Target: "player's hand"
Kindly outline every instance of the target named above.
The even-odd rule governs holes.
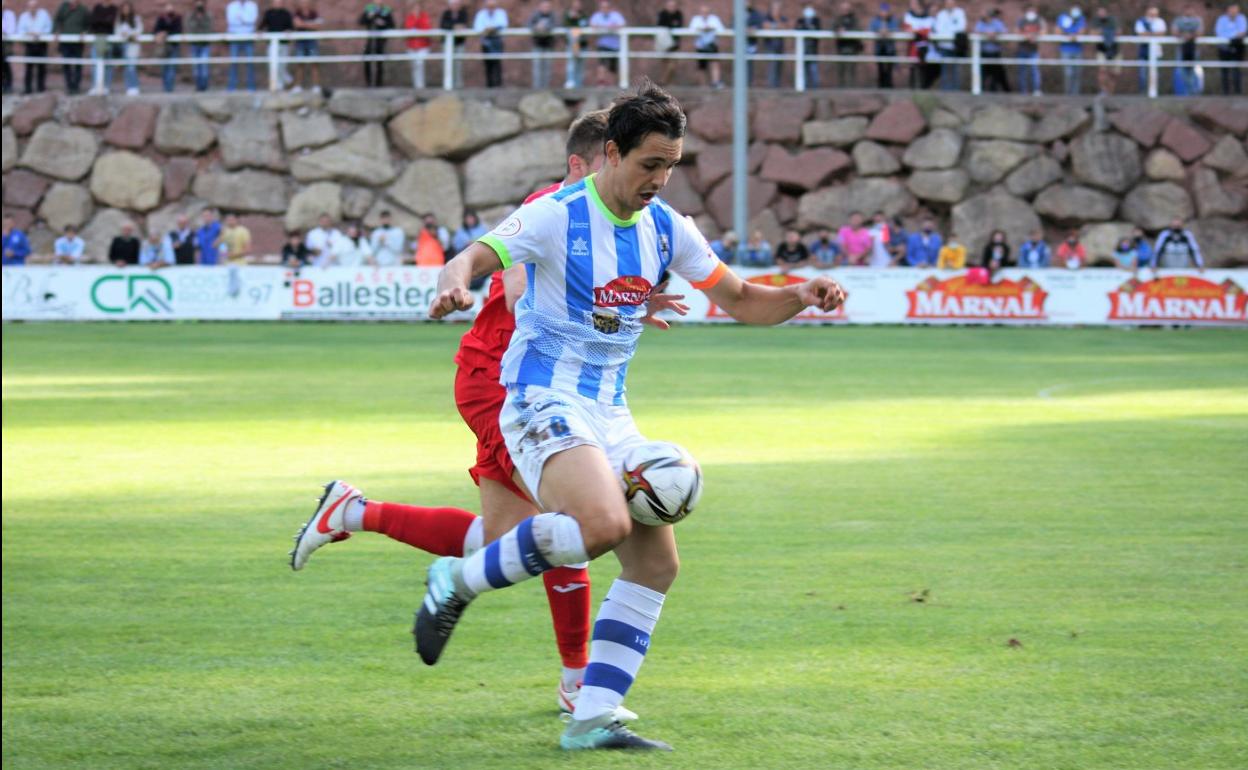
[[[473,294],[463,287],[455,287],[441,292],[431,304],[429,312],[430,318],[437,320],[453,312],[460,310],[466,310],[472,307],[476,300]]]
[[[847,292],[838,282],[827,276],[819,276],[796,285],[799,299],[807,306],[813,306],[824,312],[830,312],[843,305],[848,296]]]
[[[670,329],[670,324],[666,321],[656,317],[657,313],[667,310],[673,311],[682,316],[686,315],[690,309],[688,305],[681,302],[685,295],[669,294],[663,293],[668,285],[667,280],[655,288],[647,300],[647,315],[642,318],[641,322],[662,330]]]

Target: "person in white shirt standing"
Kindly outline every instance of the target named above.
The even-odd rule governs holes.
[[[371,263],[379,267],[391,267],[399,265],[402,261],[406,242],[406,235],[402,229],[392,224],[390,211],[384,209],[380,214],[380,226],[372,231],[370,238],[371,254]]]
[[[1154,37],[1160,37],[1165,35],[1167,31],[1167,25],[1156,6],[1150,6],[1146,11],[1145,15],[1136,21],[1134,31],[1137,36]],[[1140,60],[1157,62],[1161,58],[1162,46],[1158,41],[1140,44]],[[1149,86],[1149,67],[1147,63],[1140,67],[1140,91],[1148,94]],[[1158,78],[1160,82],[1160,73]]]
[[[331,245],[331,264],[342,267],[359,267],[371,262],[373,255],[368,239],[364,236],[359,226],[353,224],[348,226],[346,234],[334,239]]]
[[[958,42],[964,41],[967,30],[967,20],[965,11],[956,5],[956,0],[945,0],[943,8],[936,14],[933,31],[936,49],[942,59],[941,84],[943,90],[951,91],[960,90],[960,64],[948,60],[954,58],[961,58],[966,54],[965,45]]]
[[[483,7],[478,11],[474,19],[473,29],[481,34],[481,46],[484,60],[486,87],[495,88],[502,86],[502,60],[496,56],[504,51],[503,39],[500,32],[508,27],[509,21],[506,11],[498,6],[497,0],[485,0]]]
[[[139,80],[135,61],[141,56],[141,48],[139,37],[143,31],[142,21],[132,2],[126,2],[121,5],[114,29],[115,35],[125,40],[122,49],[123,55],[126,62],[124,73],[127,95],[139,95]]]
[[[695,42],[695,51],[709,56],[719,54],[718,35],[724,33],[725,28],[718,16],[711,12],[710,6],[704,3],[699,8],[699,13],[690,21],[690,27],[697,35]],[[704,84],[716,89],[723,88],[720,63],[717,59],[704,58],[698,60],[698,68],[704,79]]]
[[[334,242],[342,236],[337,229],[333,227],[332,221],[328,214],[321,214],[318,219],[318,226],[309,230],[306,235],[304,242],[308,252],[308,258],[313,265],[319,267],[328,266],[332,253]]]
[[[257,4],[252,0],[231,0],[226,9],[227,33],[231,35],[244,35],[254,38],[259,16]],[[231,91],[238,89],[238,70],[242,59],[246,58],[246,86],[249,91],[256,91],[255,65],[250,59],[254,54],[254,39],[230,40],[229,45],[229,53],[232,60],[229,71],[227,89]]]
[[[24,47],[25,56],[35,58],[46,58],[48,42],[41,38],[51,35],[53,28],[51,17],[47,10],[39,6],[36,0],[29,0],[25,10],[17,20],[16,34],[28,40]],[[46,62],[28,62],[24,67],[24,94],[41,93],[45,90],[46,70]]]

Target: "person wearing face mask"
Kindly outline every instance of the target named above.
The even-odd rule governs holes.
[[[1123,238],[1118,241],[1112,254],[1112,258],[1116,265],[1119,269],[1129,271],[1134,274],[1140,266],[1138,250],[1132,238]]]
[[[1068,12],[1058,15],[1057,26],[1060,33],[1069,36],[1059,47],[1059,56],[1065,63],[1063,68],[1065,93],[1069,95],[1078,95],[1082,89],[1082,67],[1076,63],[1082,56],[1082,45],[1076,38],[1086,30],[1087,22],[1079,6],[1072,6]]]
[[[1080,243],[1078,230],[1071,230],[1066,238],[1059,246],[1055,255],[1058,263],[1068,269],[1075,270],[1081,268],[1087,262],[1087,255],[1085,247]]]
[[[1159,233],[1149,264],[1151,268],[1183,269],[1195,266],[1200,272],[1204,271],[1203,258],[1198,243],[1193,233],[1184,227],[1184,220],[1176,218],[1171,222],[1170,227]]]
[[[1041,95],[1041,72],[1037,61],[1039,57],[1039,37],[1047,32],[1047,26],[1034,7],[1028,7],[1017,24],[1017,30],[1024,38],[1018,45],[1016,53],[1017,58],[1029,61],[1019,65],[1019,93],[1030,93],[1035,96]]]
[[[906,265],[913,267],[933,266],[937,264],[939,252],[943,244],[940,234],[935,231],[935,221],[929,217],[924,219],[920,230],[910,234],[906,248],[905,259]]]
[[[989,241],[985,246],[982,252],[980,266],[988,270],[990,276],[1002,268],[1011,266],[1010,257],[1010,250],[1005,233],[999,229],[992,233]]]
[[[1021,245],[1018,255],[1018,267],[1032,269],[1049,268],[1051,260],[1051,251],[1043,236],[1043,232],[1038,229],[1032,232],[1028,240]]]
[[[1113,84],[1120,71],[1118,64],[1119,54],[1119,46],[1116,39],[1118,27],[1118,21],[1110,15],[1106,7],[1099,6],[1094,27],[1101,33],[1101,42],[1097,44],[1097,57],[1101,65],[1098,69],[1098,88],[1100,95],[1107,95],[1113,92]]]
[[[1180,38],[1181,42],[1176,51],[1176,60],[1185,64],[1174,69],[1173,86],[1175,95],[1198,95],[1201,89],[1193,63],[1197,58],[1197,40],[1204,32],[1204,22],[1196,8],[1190,6],[1185,13],[1175,18],[1172,29],[1174,34]]]
[[[821,29],[821,22],[813,6],[805,6],[801,17],[795,25],[795,29],[805,31],[817,31]],[[807,88],[819,88],[820,83],[818,62],[808,59],[804,62],[805,84]],[[818,55],[818,39],[814,37],[807,37],[802,39],[801,43],[804,47],[804,53],[809,57]]]

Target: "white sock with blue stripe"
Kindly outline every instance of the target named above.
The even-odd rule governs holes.
[[[608,592],[601,606],[592,633],[589,661],[575,708],[574,719],[581,721],[593,719],[613,712],[620,705],[639,670],[649,647],[650,636],[659,618],[665,595],[637,584],[617,578]]]
[[[574,518],[560,513],[544,513],[526,519],[492,543],[464,558],[461,575],[464,585],[474,594],[506,587],[538,575],[552,568],[588,560],[579,524]]]

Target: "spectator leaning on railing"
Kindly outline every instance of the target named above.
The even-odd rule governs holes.
[[[618,54],[621,45],[620,36],[614,31],[626,26],[626,21],[622,14],[613,8],[609,0],[602,0],[599,4],[599,10],[590,17],[589,26],[604,31],[595,41],[595,46],[599,54],[597,72],[597,85],[602,86],[612,85],[609,74],[618,73]]]
[[[108,252],[108,262],[116,267],[123,267],[139,264],[141,245],[139,238],[135,236],[135,228],[132,222],[126,222],[121,225],[120,233],[112,239]]]
[[[1018,255],[1018,267],[1023,268],[1049,268],[1052,256],[1050,248],[1043,238],[1043,231],[1035,230],[1030,235],[1029,239],[1020,245]]]
[[[803,9],[801,17],[796,21],[795,28],[800,31],[816,32],[822,29],[822,22],[813,6],[808,5]],[[805,83],[806,87],[816,89],[820,87],[820,71],[819,62],[808,58],[804,65]],[[807,57],[818,56],[818,37],[804,37],[801,42],[804,47],[804,52]]]
[[[1025,37],[1018,44],[1016,54],[1017,58],[1030,61],[1019,66],[1019,84],[1018,89],[1020,93],[1030,93],[1034,96],[1042,95],[1041,76],[1039,64],[1039,37],[1047,32],[1047,25],[1035,7],[1028,6],[1016,26],[1018,33]]]
[[[909,235],[905,253],[906,264],[913,267],[926,266],[935,266],[943,241],[939,233],[935,229],[935,223],[932,218],[928,217],[923,220],[921,229]]]
[[[53,21],[53,32],[59,36],[70,36],[87,34],[91,11],[83,0],[65,0],[58,8]],[[67,94],[77,95],[81,91],[82,65],[78,63],[68,63],[62,66]],[[58,44],[58,51],[63,58],[72,59],[82,59],[85,50],[84,43],[79,40],[61,40]]]
[[[680,10],[678,0],[666,0],[663,8],[659,11],[656,21],[656,27],[660,30],[656,36],[655,50],[666,53],[670,53],[680,50],[682,39],[672,34],[672,30],[679,30],[685,27],[683,12]],[[659,84],[670,84],[674,77],[678,60],[674,58],[665,58]]]
[[[11,43],[9,39],[16,34],[17,22],[17,17],[13,10],[8,6],[8,0],[4,0],[3,11],[3,95],[12,93],[14,80],[12,68],[8,60],[11,50]]]
[[[938,60],[938,55],[934,53],[930,40],[935,22],[926,3],[921,0],[912,0],[910,9],[905,16],[903,28],[914,36],[909,45],[908,55],[913,61],[910,73],[910,88],[929,89],[939,77],[941,69]]]
[[[1222,62],[1232,65],[1221,68],[1221,86],[1223,95],[1240,95],[1243,89],[1243,77],[1242,64],[1245,58],[1245,39],[1248,34],[1248,17],[1241,13],[1240,8],[1236,3],[1228,6],[1226,12],[1218,18],[1215,27],[1215,35],[1228,41],[1218,46],[1218,56]]]
[[[230,213],[225,216],[225,221],[217,240],[216,246],[222,259],[229,264],[235,265],[244,263],[250,258],[252,241],[249,229],[242,225],[236,214]]]
[[[140,247],[139,260],[139,265],[148,267],[152,269],[159,269],[175,265],[175,257],[170,243],[157,232],[151,231]]]
[[[690,23],[690,27],[697,35],[694,46],[696,51],[709,57],[719,53],[718,35],[724,32],[725,28],[719,17],[711,11],[710,6],[704,3],[700,6],[698,15],[694,16]],[[720,61],[709,58],[699,58],[697,67],[705,77],[704,84],[716,89],[723,88]]]
[[[201,215],[201,225],[196,231],[196,242],[199,254],[199,264],[204,265],[216,265],[218,261],[217,240],[220,234],[221,226],[216,210],[210,208],[204,210]]]
[[[800,233],[793,228],[785,232],[784,239],[774,252],[774,262],[780,273],[787,273],[808,266],[812,261],[808,247],[800,239]]]
[[[194,83],[197,91],[206,91],[210,84],[210,74],[209,65],[206,61],[211,55],[211,44],[207,42],[197,41],[190,44],[191,55],[195,62],[192,66]],[[204,0],[196,0],[193,9],[186,19],[186,33],[194,35],[203,35],[212,34],[215,30],[212,18],[208,11]]]
[[[83,261],[85,250],[85,242],[77,233],[77,229],[72,225],[66,225],[62,236],[55,239],[53,251],[53,262],[59,264],[78,265]]]
[[[481,51],[485,55],[484,66],[486,85],[489,88],[501,87],[503,83],[502,72],[503,64],[499,56],[504,50],[504,42],[501,33],[509,27],[509,19],[506,11],[498,6],[497,0],[484,0],[483,8],[479,9],[474,19],[473,29],[480,34]]]
[[[46,58],[48,45],[46,41],[39,38],[51,35],[53,29],[52,20],[47,10],[41,7],[36,0],[29,0],[24,11],[18,18],[16,30],[17,35],[28,40],[24,45],[24,52],[27,57],[42,59]],[[46,63],[42,61],[35,61],[24,64],[24,94],[41,93],[46,90]]]
[[[943,90],[951,91],[960,89],[960,77],[961,65],[950,60],[956,58],[964,58],[967,52],[967,38],[968,22],[965,11],[957,5],[956,0],[944,0],[943,8],[936,14],[932,35],[938,38],[934,45],[941,71],[941,86]]]
[[[773,0],[769,6],[769,11],[764,15],[762,28],[771,31],[780,30],[788,27],[788,18],[782,13],[783,3],[778,0]],[[785,53],[785,39],[778,37],[767,37],[762,39],[762,50],[764,54],[779,56]],[[768,84],[771,88],[779,88],[784,64],[779,59],[767,62]]]
[[[1100,63],[1098,70],[1098,92],[1102,95],[1107,95],[1113,92],[1113,85],[1121,68],[1117,64],[1119,57],[1119,46],[1117,42],[1118,26],[1117,19],[1109,14],[1108,9],[1104,6],[1099,6],[1097,12],[1093,27],[1101,36],[1101,40],[1096,46],[1097,58]]]
[[[554,12],[551,0],[541,0],[528,22],[532,37],[532,45],[534,53],[539,55],[532,62],[532,88],[539,90],[547,88],[551,80],[552,60],[555,44],[554,30],[558,25],[558,20]]]
[[[1166,35],[1167,27],[1165,20],[1161,18],[1159,9],[1154,5],[1146,9],[1145,15],[1136,21],[1134,31],[1137,36],[1154,37],[1160,37]],[[1140,43],[1139,52],[1139,57],[1142,61],[1151,62],[1158,61],[1161,57],[1162,45],[1157,42]],[[1140,68],[1139,78],[1141,92],[1148,92],[1149,80],[1149,66],[1145,65]]]
[[[295,32],[318,32],[324,27],[324,20],[318,13],[314,0],[298,0],[294,13]],[[295,84],[292,91],[299,92],[304,88],[320,89],[320,64],[315,62],[305,61],[298,65],[295,75]],[[295,58],[309,59],[319,56],[319,41],[315,39],[298,39],[295,44]]]
[[[1171,222],[1170,226],[1159,234],[1150,261],[1150,268],[1183,269],[1193,266],[1203,273],[1204,267],[1202,254],[1194,234],[1184,227],[1183,219],[1176,218]]]
[[[1068,269],[1079,269],[1087,264],[1087,255],[1085,247],[1081,242],[1078,230],[1071,230],[1064,241],[1059,245],[1055,256],[1058,264]]]
[[[841,247],[827,227],[818,229],[815,239],[808,244],[808,249],[812,258],[813,266],[820,269],[828,269],[836,266],[840,259]]]
[[[1072,6],[1068,11],[1059,15],[1057,19],[1057,28],[1060,33],[1066,35],[1069,39],[1059,44],[1059,56],[1065,63],[1063,68],[1064,90],[1067,95],[1077,95],[1082,91],[1083,68],[1074,62],[1083,58],[1082,44],[1078,42],[1077,37],[1086,31],[1087,21],[1079,6]]]
[[[874,45],[874,54],[879,57],[895,57],[897,53],[896,43],[890,37],[900,31],[900,24],[897,18],[892,14],[890,3],[884,2],[879,5],[877,15],[871,19],[870,31],[878,36]],[[877,87],[883,89],[890,89],[894,87],[893,76],[895,65],[892,61],[876,63],[877,77]]]
[[[467,8],[463,7],[460,0],[448,0],[447,7],[441,15],[439,27],[444,31],[465,30],[470,28],[470,17]],[[452,80],[454,89],[462,88],[462,54],[466,45],[467,38],[462,35],[454,35],[454,54]]]
[[[116,52],[113,44],[109,39],[114,33],[117,21],[118,7],[110,0],[104,0],[92,7],[88,28],[89,33],[94,36],[92,43],[92,58],[96,60],[106,60],[115,58]],[[115,67],[105,66],[102,90],[93,88],[93,93],[107,93],[111,88],[115,72]]]
[[[771,245],[764,237],[761,230],[754,230],[745,244],[738,252],[741,265],[749,267],[767,267],[773,265],[773,254]]]
[[[196,234],[190,223],[190,217],[184,214],[177,217],[175,228],[165,236],[173,252],[176,265],[194,265],[196,260]]]
[[[259,29],[264,32],[279,34],[289,33],[294,30],[294,17],[290,10],[285,7],[285,0],[272,0],[272,4],[264,13],[260,20]],[[278,50],[280,61],[278,76],[278,86],[284,88],[290,86],[293,82],[287,63],[290,51],[290,44],[284,40],[278,43]]]
[[[838,35],[835,49],[837,54],[841,56],[860,56],[863,50],[863,42],[856,38],[841,37],[842,33],[861,31],[862,28],[852,4],[847,0],[841,3],[839,14],[834,18],[833,27]],[[837,86],[843,88],[852,88],[857,87],[857,62],[841,60],[837,62],[836,70],[837,74]]]
[[[565,88],[578,88],[582,86],[584,61],[583,57],[585,41],[583,31],[588,25],[588,20],[584,17],[578,3],[572,3],[565,12],[563,19],[563,25],[567,30],[567,42],[568,60],[565,81]]]
[[[1175,53],[1176,61],[1190,63],[1174,68],[1173,91],[1175,95],[1195,95],[1201,93],[1195,70],[1192,64],[1197,58],[1197,39],[1204,31],[1204,22],[1197,9],[1189,5],[1186,12],[1174,19],[1172,31],[1181,41]]]
[[[361,27],[371,32],[381,32],[396,29],[396,22],[391,8],[383,3],[368,3],[358,20]],[[364,64],[365,86],[370,87],[381,87],[384,83],[384,61],[371,61],[366,58]],[[387,38],[380,36],[371,36],[365,41],[364,57],[385,55]]]
[[[951,234],[948,241],[942,245],[937,258],[937,269],[948,270],[961,270],[966,267],[967,259],[967,247],[961,241],[956,232]]]
[[[255,64],[250,60],[254,55],[254,40],[258,19],[258,8],[254,0],[231,0],[226,9],[226,32],[232,35],[245,35],[249,39],[241,40],[230,40],[229,45],[229,55],[232,60],[229,69],[227,89],[232,91],[238,88],[238,71],[241,66],[245,66],[247,90],[256,91]],[[248,59],[244,64],[243,59]]]
[[[176,11],[172,2],[165,3],[163,12],[158,16],[153,30],[158,43],[162,45],[162,55],[167,59],[181,58],[181,43],[168,39],[172,36],[181,35],[183,31],[182,17]],[[177,66],[171,63],[166,63],[162,68],[162,84],[166,92],[172,92],[175,88],[177,77]]]
[[[1000,8],[993,7],[976,23],[975,32],[984,38],[981,44],[981,55],[983,59],[982,69],[984,80],[984,89],[989,92],[1010,92],[1010,87],[1005,66],[998,61],[1002,58],[1002,48],[997,39],[999,35],[1008,33],[1008,28],[1002,20]]]
[[[137,95],[139,91],[139,82],[136,61],[141,55],[141,45],[138,39],[143,32],[143,24],[141,18],[137,13],[133,4],[127,0],[121,5],[118,15],[114,33],[123,40],[122,47],[123,57],[126,61],[124,72],[127,95]]]
[[[431,37],[422,36],[413,36],[406,39],[406,45],[411,62],[412,85],[414,89],[422,89],[426,88],[425,66],[432,43]],[[433,29],[432,21],[426,9],[424,0],[415,0],[410,3],[405,17],[403,26],[405,30],[426,31]]]

